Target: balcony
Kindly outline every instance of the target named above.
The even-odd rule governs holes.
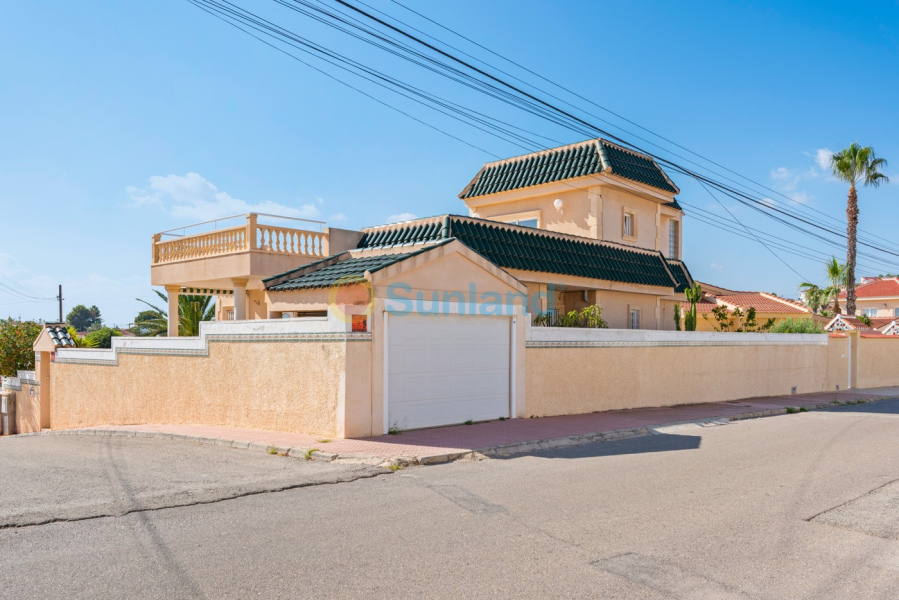
[[[232,289],[233,280],[247,280],[251,289],[262,279],[329,256],[329,234],[323,222],[272,215],[253,213],[224,218],[157,233],[152,238],[151,280],[153,285],[219,289]]]

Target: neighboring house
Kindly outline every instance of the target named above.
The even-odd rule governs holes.
[[[697,304],[697,331],[714,331],[717,323],[713,312],[715,308],[722,306],[732,313],[737,309],[745,316],[751,307],[756,310],[756,322],[760,327],[772,319],[776,322],[792,318],[808,318],[812,317],[812,311],[800,302],[779,297],[773,294],[762,292],[743,292],[733,291],[703,283],[699,283],[703,290],[703,300]],[[686,311],[690,309],[690,302],[682,301],[681,306],[682,318]]]
[[[323,315],[338,295],[357,305],[365,295],[348,289],[337,294],[326,291],[330,288],[375,284],[374,274],[415,257],[415,265],[427,260],[425,253],[455,241],[465,257],[473,252],[489,273],[496,267],[512,277],[524,311],[532,319],[539,313],[549,313],[551,317],[596,304],[611,328],[674,329],[674,307],[693,280],[682,260],[682,211],[675,198],[679,190],[651,157],[596,139],[485,165],[460,194],[470,216],[447,215],[375,227],[357,232],[327,228],[318,232],[260,224],[260,215],[247,215],[245,225],[171,240],[154,235],[152,283],[167,287],[171,314],[179,293],[208,293],[217,296],[217,320],[240,320]],[[453,278],[448,270],[441,281],[441,269],[453,269],[451,261],[433,265],[435,282],[424,290],[466,295],[469,284]]]
[[[899,318],[887,317],[869,317],[870,324],[861,321],[858,316],[840,315],[834,316],[825,326],[825,330],[829,332],[844,331],[851,331],[856,330],[867,333],[880,333],[886,335],[899,335]]]
[[[862,283],[856,289],[856,314],[874,318],[899,318],[899,278],[895,277],[881,278],[867,278],[862,278]],[[846,291],[840,293],[839,300],[841,309],[845,314],[846,308]]]

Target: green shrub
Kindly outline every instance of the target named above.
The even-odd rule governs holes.
[[[789,318],[775,323],[768,331],[772,333],[810,333],[821,334],[826,333],[822,325],[818,322],[810,318],[805,318],[799,319]]]
[[[98,348],[111,348],[111,338],[122,335],[120,330],[107,327],[104,327],[91,333],[86,337],[90,344],[96,344],[90,347]]]
[[[42,330],[41,324],[29,321],[20,321],[10,318],[0,321],[0,376],[15,377],[18,370],[33,370],[35,366],[33,344]]]

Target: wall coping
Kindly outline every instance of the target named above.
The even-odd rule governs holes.
[[[799,334],[665,331],[614,329],[588,329],[533,326],[529,324],[527,329],[526,342],[527,347],[624,347],[649,346],[827,346],[828,336],[824,334]]]
[[[329,310],[329,317],[305,317],[288,319],[206,322],[200,323],[200,335],[196,337],[112,337],[111,349],[69,348],[56,350],[56,363],[117,365],[119,354],[139,354],[208,357],[210,342],[263,342],[344,341],[371,340],[371,333],[354,333],[350,331],[352,325],[337,318]]]

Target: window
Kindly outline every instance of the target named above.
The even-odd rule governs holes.
[[[878,312],[876,308],[864,308],[862,311],[863,315],[867,317],[877,317],[877,312]]]
[[[672,259],[677,259],[678,257],[677,253],[678,243],[678,222],[673,219],[669,221],[668,231],[669,239],[668,257]]]
[[[633,212],[625,209],[623,215],[623,236],[632,238],[636,236],[637,225],[636,222],[636,214]]]
[[[225,319],[223,320],[229,321],[233,321],[235,317],[235,314],[234,309],[225,309]]]
[[[505,223],[532,228],[540,228],[540,210],[532,211],[503,215],[502,216],[490,217]]]
[[[893,309],[894,317],[899,317],[899,307],[897,307]]]
[[[638,308],[630,308],[629,313],[629,329],[641,329],[641,310]]]

